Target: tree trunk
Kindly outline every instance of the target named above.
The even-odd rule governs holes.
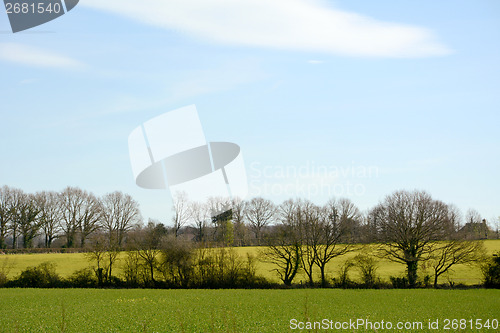
[[[152,264],[150,264],[151,280],[154,284],[155,283],[154,276],[154,265]]]
[[[17,249],[17,234],[15,230],[13,232],[13,249]]]
[[[409,285],[410,288],[414,288],[416,286],[417,278],[418,261],[408,261],[407,264],[408,281]]]
[[[320,264],[321,280],[322,287],[326,287],[327,286],[325,274],[325,266],[327,265],[322,264],[321,266]]]
[[[1,236],[0,239],[0,249],[5,249],[6,247],[5,240],[3,236]]]

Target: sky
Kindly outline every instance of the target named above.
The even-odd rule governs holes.
[[[78,186],[99,196],[118,190],[131,194],[140,204],[144,219],[153,218],[170,225],[172,200],[169,191],[142,189],[135,184],[129,157],[128,136],[136,127],[164,112],[195,104],[208,141],[230,141],[240,145],[248,177],[249,197],[262,196],[279,203],[288,198],[302,197],[321,205],[333,197],[349,197],[362,211],[373,207],[387,195],[399,189],[428,191],[434,198],[456,205],[464,213],[472,207],[489,221],[500,215],[500,3],[495,0],[394,1],[266,0],[141,0],[82,0],[71,12],[43,25],[13,35],[4,9],[0,9],[0,183],[27,191],[60,190],[67,186]]]

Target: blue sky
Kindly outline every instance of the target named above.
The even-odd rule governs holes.
[[[373,206],[386,195],[398,189],[425,189],[437,199],[456,204],[463,212],[475,207],[487,220],[500,215],[500,5],[498,1],[397,1],[241,0],[232,2],[216,0],[135,1],[131,0],[82,0],[71,12],[47,24],[12,35],[6,13],[0,10],[0,157],[0,183],[30,191],[59,190],[72,184],[100,195],[121,189],[139,200],[143,215],[169,223],[171,199],[168,192],[142,189],[135,185],[129,161],[127,141],[129,133],[140,124],[167,111],[195,103],[208,141],[233,141],[241,146],[249,180],[250,196],[261,195],[278,202],[293,196],[305,197],[321,205],[332,196],[350,197],[362,210]]]

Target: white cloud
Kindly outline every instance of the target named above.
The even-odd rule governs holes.
[[[0,61],[12,62],[30,66],[55,68],[70,69],[76,69],[84,67],[84,65],[78,61],[73,59],[53,52],[23,44],[15,43],[0,43]]]
[[[86,0],[81,4],[98,9],[113,12],[155,26],[182,31],[198,37],[223,44],[252,46],[320,52],[353,56],[396,57],[415,57],[448,55],[452,51],[444,45],[436,41],[431,31],[420,27],[379,21],[365,16],[336,9],[319,0],[241,0],[237,1],[217,0],[105,0]]]

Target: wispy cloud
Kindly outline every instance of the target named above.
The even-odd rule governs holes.
[[[194,71],[188,74],[182,79],[166,89],[172,100],[178,100],[211,93],[227,91],[233,89],[238,86],[254,82],[266,78],[267,75],[257,62],[250,59],[233,61],[214,68]]]
[[[321,60],[308,60],[307,63],[315,65],[322,64],[325,62]]]
[[[72,58],[50,51],[24,44],[14,43],[0,43],[0,61],[11,62],[29,66],[42,67],[68,69],[78,69],[86,66],[84,64]]]
[[[320,52],[352,56],[393,57],[416,57],[439,56],[448,54],[452,51],[437,40],[431,31],[421,27],[380,21],[369,17],[337,9],[320,0],[241,0],[232,2],[221,0],[145,0],[141,1],[131,0],[85,0],[82,5],[119,14],[155,26],[182,31],[192,35],[223,44],[253,46],[283,49]]]

